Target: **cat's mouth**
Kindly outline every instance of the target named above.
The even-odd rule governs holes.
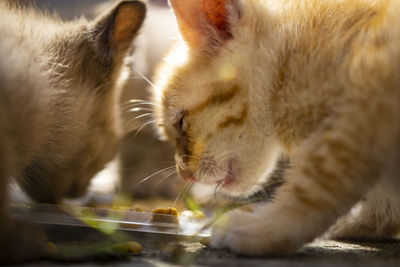
[[[226,170],[218,172],[223,173],[222,178],[218,177],[202,176],[201,173],[206,173],[204,174],[210,173],[208,169],[204,168],[201,172],[194,172],[186,168],[183,168],[181,164],[177,163],[177,169],[179,174],[184,180],[192,182],[197,182],[210,185],[215,184],[224,188],[227,189],[233,185],[237,180],[239,172],[239,165],[237,159],[232,159],[228,160]]]

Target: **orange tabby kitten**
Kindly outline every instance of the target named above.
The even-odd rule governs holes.
[[[2,1],[0,7],[0,164],[0,262],[23,260],[38,257],[42,254],[45,246],[45,239],[39,231],[31,226],[9,219],[6,203],[6,189],[10,177],[14,177],[21,186],[34,200],[42,202],[57,202],[66,197],[80,196],[85,192],[91,177],[113,158],[117,150],[119,133],[117,109],[118,92],[116,88],[119,77],[123,59],[144,19],[145,7],[143,3],[136,1],[124,1],[96,20],[89,22],[82,19],[76,22],[64,23],[58,19],[47,17],[28,8],[22,8],[11,1]]]
[[[258,207],[253,214],[234,212],[214,227],[211,245],[218,248],[227,247],[238,253],[252,254],[281,253],[291,251],[323,234],[340,217],[356,207],[330,230],[330,237],[357,239],[379,239],[393,237],[397,232],[400,221],[400,166],[400,31],[399,22],[400,2],[387,0],[378,1],[358,0],[339,1],[327,0],[281,1],[265,0],[171,0],[183,38],[165,59],[163,66],[159,69],[154,99],[163,106],[155,110],[161,133],[175,143],[177,168],[183,178],[193,181],[215,185],[225,192],[234,195],[248,194],[257,190],[271,171],[281,153],[289,155],[293,166],[285,175],[286,183],[278,189],[274,201]]]

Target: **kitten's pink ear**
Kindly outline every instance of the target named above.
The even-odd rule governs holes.
[[[170,3],[175,13],[180,31],[186,41],[191,47],[200,48],[214,41],[220,42],[232,38],[232,34],[231,30],[234,22],[239,16],[240,12],[237,0],[170,0]]]
[[[117,56],[123,56],[128,50],[132,46],[132,42],[144,21],[146,10],[144,3],[137,1],[120,1],[113,9],[102,16],[95,22],[91,32],[96,47],[102,55],[111,60]]]

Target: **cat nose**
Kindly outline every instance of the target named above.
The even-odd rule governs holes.
[[[193,173],[190,169],[186,168],[185,165],[187,162],[187,160],[184,160],[184,158],[177,155],[176,154],[177,170],[178,174],[185,180],[189,180],[192,181],[196,180]]]
[[[187,169],[183,169],[179,167],[178,168],[178,174],[185,180],[192,181],[196,180],[195,179],[193,175],[193,171],[192,173],[191,171]]]

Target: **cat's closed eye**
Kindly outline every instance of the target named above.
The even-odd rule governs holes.
[[[189,153],[188,148],[188,136],[187,131],[189,127],[189,125],[187,117],[187,113],[185,110],[181,110],[176,116],[176,119],[173,125],[174,128],[177,134],[176,139],[176,145],[180,153],[184,154],[188,154]]]
[[[187,118],[187,113],[184,109],[177,114],[175,123],[173,125],[175,129],[180,137],[185,137],[187,133],[186,132],[188,127]]]

